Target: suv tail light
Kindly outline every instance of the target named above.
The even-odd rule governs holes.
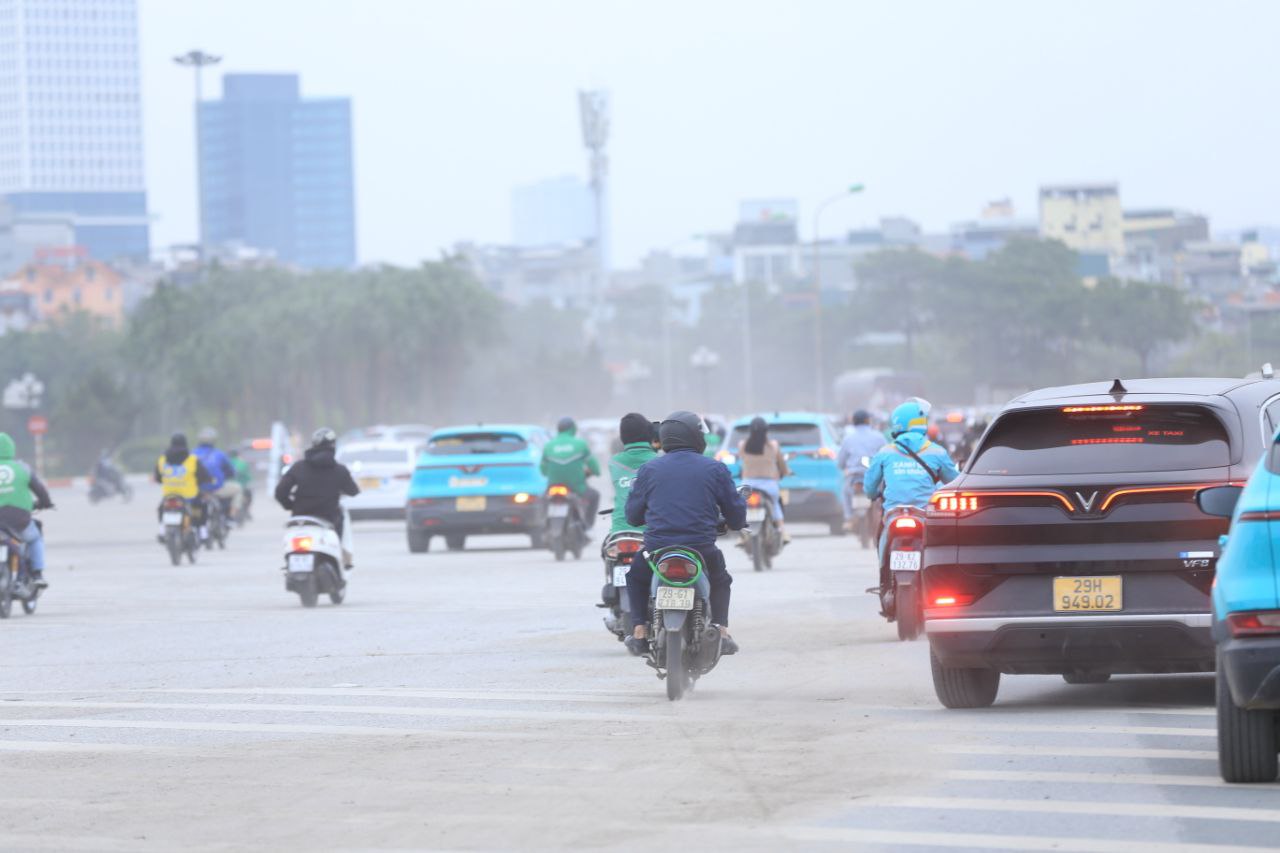
[[[970,594],[954,593],[945,593],[932,596],[931,605],[937,607],[966,606],[973,603],[975,596]]]
[[[1258,611],[1228,614],[1226,621],[1232,637],[1275,635],[1280,634],[1280,611]]]
[[[414,498],[408,501],[410,506],[425,506],[430,505],[436,501],[432,498]]]

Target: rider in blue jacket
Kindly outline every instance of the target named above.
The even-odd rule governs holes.
[[[710,596],[712,622],[722,633],[722,654],[733,654],[739,649],[728,633],[728,619],[732,578],[726,569],[724,556],[715,543],[721,516],[731,530],[746,527],[746,507],[725,464],[704,455],[706,440],[701,418],[694,413],[682,411],[670,414],[659,426],[659,436],[664,454],[645,463],[636,475],[625,509],[628,523],[644,527],[644,548],[649,552],[664,547],[681,546],[695,550],[701,555],[711,589]],[[633,654],[643,654],[647,646],[648,605],[652,573],[644,560],[634,560],[627,577],[634,632],[626,644]]]
[[[926,510],[930,498],[937,488],[959,476],[959,470],[944,447],[930,441],[927,436],[929,404],[924,400],[912,399],[900,405],[893,411],[890,422],[892,441],[881,449],[872,459],[863,481],[865,493],[872,498],[883,496],[885,512],[895,507],[909,505]],[[882,556],[886,536],[881,533],[880,550]]]

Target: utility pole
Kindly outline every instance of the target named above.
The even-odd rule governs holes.
[[[594,201],[596,270],[595,292],[593,296],[594,309],[598,311],[607,288],[608,264],[608,254],[606,197],[608,169],[607,147],[610,125],[608,93],[601,90],[589,91],[584,90],[578,92],[583,143],[589,154],[589,178]]]
[[[197,49],[193,49],[185,54],[174,57],[174,62],[181,66],[192,68],[194,73],[195,101],[196,168],[197,176],[197,211],[199,227],[199,243],[201,259],[203,262],[206,246],[206,241],[202,211],[203,200],[205,195],[204,190],[200,110],[202,101],[202,71],[205,67],[215,65],[221,61],[221,57],[209,54]]]
[[[823,323],[820,257],[820,219],[824,210],[832,204],[864,190],[863,183],[849,185],[845,190],[822,201],[815,209],[812,254],[815,307],[814,312],[815,327],[814,331],[815,351],[815,411],[822,412],[825,406],[826,375],[823,335]]]

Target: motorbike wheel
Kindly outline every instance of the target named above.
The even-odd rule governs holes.
[[[753,569],[757,572],[762,572],[764,569],[764,526],[762,525],[760,530],[754,533],[751,538],[751,553]]]
[[[895,599],[896,621],[898,638],[905,641],[914,640],[920,635],[922,624],[918,587],[914,585],[902,586],[895,583],[896,589]]]
[[[688,678],[684,665],[683,633],[667,631],[665,635],[666,659],[666,690],[669,700],[676,701],[683,697],[687,684]]]
[[[122,485],[121,494],[122,502],[128,503],[133,499],[133,490],[127,483]]]
[[[166,528],[165,535],[165,546],[168,552],[173,566],[180,565],[183,550],[180,538],[180,531],[175,528]]]
[[[22,605],[24,612],[28,615],[32,615],[36,612],[38,603],[39,591],[34,591],[31,597],[22,601]]]
[[[12,610],[13,593],[12,586],[12,576],[7,565],[5,566],[0,566],[0,619],[5,619],[9,618]]]
[[[307,581],[298,591],[299,596],[302,606],[306,608],[313,608],[317,605],[319,595],[314,578]]]
[[[199,541],[193,534],[189,534],[190,538],[186,548],[187,557],[190,564],[195,564],[197,559],[197,552],[199,549]]]
[[[574,540],[575,544],[570,549],[575,560],[580,560],[585,546],[588,540],[585,530],[579,525],[575,524],[573,528]]]

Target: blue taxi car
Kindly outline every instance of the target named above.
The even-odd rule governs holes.
[[[493,534],[529,534],[534,548],[542,547],[547,481],[540,471],[541,453],[550,436],[541,426],[523,424],[476,424],[437,429],[432,433],[414,471],[408,491],[406,511],[408,549],[413,553],[427,552],[433,537],[442,536],[449,550],[463,550],[468,535]]]
[[[826,415],[801,412],[776,412],[760,414],[769,425],[769,437],[778,442],[793,473],[780,483],[787,521],[827,523],[832,535],[842,535],[844,518],[842,509],[843,477],[836,464],[836,455],[840,443]],[[749,425],[754,416],[745,416],[734,422],[730,434],[716,457],[727,465],[735,479],[740,477],[741,464],[737,457],[740,446],[747,436]]]
[[[1226,782],[1271,782],[1277,780],[1280,712],[1280,575],[1277,571],[1280,542],[1280,435],[1276,437],[1242,490],[1236,484],[1203,490],[1196,496],[1203,512],[1233,518],[1218,561],[1216,578],[1212,590],[1213,632],[1217,653],[1216,695],[1220,773]]]

